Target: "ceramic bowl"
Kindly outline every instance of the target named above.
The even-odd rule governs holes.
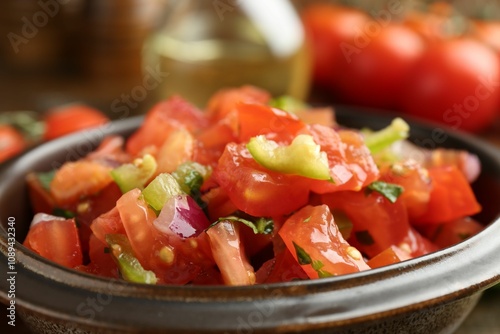
[[[42,258],[23,247],[20,243],[26,235],[32,215],[29,205],[24,177],[30,171],[46,171],[69,159],[75,159],[89,152],[107,133],[130,134],[141,122],[140,117],[112,123],[106,128],[74,135],[42,145],[3,166],[0,175],[0,247],[1,251],[0,262],[8,263],[8,222],[15,221],[15,297],[16,315],[36,333],[82,333],[89,332],[112,333],[136,332],[145,333],[370,333],[452,333],[472,309],[485,289],[500,281],[500,157],[499,150],[471,136],[447,130],[444,135],[438,126],[411,122],[412,140],[418,140],[428,147],[439,146],[462,148],[476,153],[482,162],[482,173],[473,187],[484,209],[477,218],[487,226],[482,232],[452,247],[421,257],[378,269],[325,279],[245,287],[151,286],[134,284],[94,277],[61,267]],[[376,129],[388,125],[393,116],[370,113],[338,107],[337,112],[340,123],[353,127],[367,126]],[[0,300],[10,306],[9,291],[12,287],[7,279],[0,279]]]

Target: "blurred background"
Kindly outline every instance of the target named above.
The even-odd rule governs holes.
[[[500,146],[500,1],[490,0],[466,1],[387,0],[381,1],[355,0],[348,1],[278,0],[266,1],[220,0],[1,0],[0,6],[0,159],[18,153],[32,144],[53,138],[59,134],[47,134],[49,115],[60,106],[76,102],[81,105],[61,108],[73,112],[56,126],[60,129],[69,123],[85,126],[145,113],[152,104],[173,94],[180,94],[201,108],[215,91],[223,87],[250,84],[265,88],[275,95],[288,95],[312,104],[347,104],[394,111],[431,120],[452,128],[469,131]],[[498,323],[488,323],[483,314],[498,314],[498,300],[493,300],[479,308],[465,325],[463,333],[491,333],[479,329],[487,325],[493,334]],[[19,133],[17,147],[6,149],[7,140],[14,140],[13,134],[3,128],[10,124]]]

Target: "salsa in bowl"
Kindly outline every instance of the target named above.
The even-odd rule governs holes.
[[[448,131],[443,145],[472,152],[481,160],[482,172],[473,185],[483,212],[475,218],[486,226],[484,230],[456,245],[439,250],[432,240],[427,245],[426,256],[411,255],[413,244],[389,241],[388,247],[382,246],[383,237],[356,223],[357,214],[365,213],[359,208],[370,208],[370,199],[392,210],[401,197],[401,192],[392,203],[388,197],[398,192],[397,178],[383,179],[378,175],[355,182],[340,196],[329,190],[349,183],[338,176],[324,175],[320,163],[311,169],[291,165],[285,158],[269,163],[269,154],[280,157],[280,150],[313,162],[324,162],[318,137],[310,132],[297,143],[291,140],[285,145],[277,135],[265,136],[253,148],[249,141],[261,135],[265,117],[259,120],[257,133],[235,127],[248,136],[246,143],[228,161],[243,161],[249,164],[219,171],[217,164],[198,164],[213,168],[211,175],[201,183],[212,182],[197,189],[199,194],[186,199],[185,194],[172,191],[171,180],[185,180],[190,173],[203,179],[203,169],[191,164],[187,173],[182,174],[178,166],[186,166],[186,161],[180,162],[159,187],[152,182],[164,173],[149,175],[152,156],[159,167],[154,149],[144,154],[135,162],[124,154],[115,159],[109,151],[99,156],[94,150],[108,133],[134,138],[147,120],[134,119],[117,122],[108,128],[69,137],[38,148],[5,166],[2,187],[2,221],[7,232],[9,217],[15,217],[17,238],[21,242],[28,235],[27,248],[16,243],[16,254],[19,264],[19,276],[29,288],[19,289],[17,299],[19,309],[30,323],[52,323],[86,329],[131,330],[189,332],[228,332],[323,331],[380,328],[382,332],[400,326],[417,326],[428,331],[440,332],[457,325],[470,310],[482,290],[499,280],[498,261],[493,255],[499,247],[492,236],[498,228],[498,206],[493,195],[499,192],[498,151],[471,138]],[[179,221],[190,220],[193,209],[208,219],[198,228],[195,224],[169,226],[165,233],[176,235],[170,239],[204,252],[178,253],[157,249],[158,258],[177,265],[176,258],[202,258],[201,269],[184,271],[165,274],[148,262],[153,256],[141,257],[132,245],[132,239],[140,233],[105,233],[101,242],[90,223],[90,237],[100,242],[101,253],[108,256],[108,279],[94,276],[99,267],[92,266],[92,253],[82,250],[82,260],[71,269],[52,263],[35,254],[28,232],[32,212],[27,210],[28,205],[25,178],[29,172],[44,173],[58,166],[62,171],[68,158],[75,160],[77,151],[112,170],[113,191],[121,205],[104,210],[105,217],[128,217],[118,210],[132,210],[134,204],[152,217],[149,226],[161,231],[166,217],[177,217]],[[291,178],[295,183],[284,192],[296,199],[301,196],[300,186],[307,188],[306,203],[296,204],[284,197],[268,198],[261,208],[254,199],[253,207],[225,193],[218,205],[209,207],[206,194],[221,186],[223,176],[249,167],[268,174],[279,173],[279,180]],[[349,134],[347,143],[356,142],[352,136],[367,142],[392,123],[392,116],[368,114],[338,107],[336,111],[338,123],[353,128],[368,127],[376,131],[364,134],[333,124],[336,133]],[[323,222],[328,234],[336,236],[337,254],[343,255],[341,265],[332,265],[301,238],[303,229],[312,225],[317,237]],[[284,118],[299,129],[292,133],[294,139],[312,127],[298,124],[297,117],[267,106],[253,104],[250,113],[255,120],[257,108]],[[430,139],[437,128],[411,123],[412,140]],[[386,266],[369,266],[370,262],[387,249],[403,261]],[[346,204],[338,209],[332,203],[346,201],[350,196],[359,196],[363,204],[352,209]],[[469,176],[456,166],[451,173],[456,189]],[[437,236],[439,231],[411,227],[412,242],[426,234]],[[175,193],[157,206],[158,188]],[[120,173],[137,176],[124,179],[144,183],[137,188],[120,180]],[[74,214],[80,208],[61,207],[61,196],[57,198],[61,214]],[[148,192],[155,195],[152,203],[137,206],[137,198],[148,198]],[[211,143],[223,152],[218,162],[232,148]],[[196,239],[196,244],[182,241],[206,234],[206,240]],[[280,241],[268,240],[277,234],[263,232],[277,229]],[[380,163],[374,163],[373,171],[380,173]],[[176,210],[164,211],[168,202]],[[74,218],[66,218],[51,224],[60,224]],[[9,205],[14,198],[23,205]],[[223,134],[222,126],[211,133]],[[357,232],[359,240],[348,243]],[[316,126],[323,131],[332,126]],[[362,152],[369,151],[368,145],[363,145]],[[279,216],[268,210],[281,210]],[[262,194],[268,196],[271,191],[267,188]],[[220,256],[212,249],[223,250]],[[43,226],[45,219],[34,225]],[[456,215],[458,209],[447,210]],[[333,272],[339,268],[349,272]],[[246,180],[241,173],[237,180]],[[88,163],[83,172],[91,170]],[[146,137],[154,132],[144,131]],[[83,240],[78,233],[74,239]],[[334,220],[337,228],[330,227]],[[177,181],[178,189],[184,186]]]

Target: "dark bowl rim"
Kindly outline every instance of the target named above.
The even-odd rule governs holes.
[[[323,319],[331,323],[355,322],[382,317],[388,314],[399,314],[462,298],[481,291],[500,281],[500,265],[500,259],[487,258],[495,252],[500,252],[500,245],[495,245],[493,235],[500,233],[500,219],[498,215],[482,232],[454,246],[420,257],[389,266],[352,274],[318,280],[257,285],[244,287],[210,286],[150,286],[110,280],[83,273],[57,265],[33,253],[20,244],[17,244],[17,255],[25,275],[51,274],[43,277],[45,281],[63,290],[70,288],[88,292],[105,293],[138,301],[145,299],[152,302],[167,301],[177,305],[195,303],[207,304],[228,303],[236,303],[251,304],[258,300],[269,301],[285,298],[288,304],[282,307],[289,309],[293,303],[302,302],[312,307],[315,297],[325,300],[307,314],[308,320],[315,319]],[[68,136],[33,148],[21,156],[10,161],[0,167],[0,176],[23,164],[26,157],[35,156],[43,151],[78,144],[82,139],[112,133],[132,130],[142,121],[143,115],[132,118],[113,122],[108,126]],[[427,123],[405,117],[410,120],[410,125],[425,129],[438,126],[444,129],[450,136],[466,142],[491,156],[500,170],[500,151],[489,144],[472,136],[439,125]],[[59,317],[63,315],[75,321],[81,321],[72,314],[58,311],[43,310],[29,300],[20,299],[18,304],[22,308],[36,311],[47,316]],[[325,317],[324,311],[328,309],[325,298],[334,298],[345,305],[335,316]],[[391,296],[398,297],[383,307],[377,305],[380,298],[373,292],[385,290],[392,291]],[[1,255],[6,258],[7,248],[6,232],[2,224],[0,231],[0,243]],[[449,261],[454,262],[462,256],[467,256],[472,265],[463,263],[458,267],[450,269]],[[358,117],[364,114],[363,109],[347,107],[347,112]],[[474,275],[457,281],[455,276],[462,272],[458,269],[466,270]],[[396,114],[377,112],[377,116],[387,121]],[[431,287],[428,283],[429,277],[421,277],[425,272],[437,281]],[[360,309],[355,306],[357,300],[364,300],[368,303]],[[353,289],[358,289],[357,293],[362,295],[352,299]],[[7,298],[2,288],[0,299],[5,302]],[[345,107],[339,106],[336,110],[340,111]],[[408,278],[413,283],[408,287]],[[4,185],[0,184],[0,195]],[[415,298],[407,298],[412,294]]]

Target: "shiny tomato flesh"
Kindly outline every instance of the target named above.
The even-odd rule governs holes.
[[[279,234],[285,243],[288,249],[304,270],[311,279],[323,277],[347,274],[369,269],[360,252],[346,242],[337,227],[327,205],[315,206],[306,206],[288,218],[279,231]]]
[[[425,213],[412,220],[412,223],[419,225],[424,224],[433,223],[437,224],[452,221],[459,218],[476,214],[481,210],[481,206],[477,201],[473,192],[469,184],[463,175],[456,166],[446,166],[442,167],[433,167],[429,168],[429,174],[432,184],[432,188],[429,203]]]
[[[400,262],[411,258],[411,256],[403,250],[398,247],[393,245],[369,260],[367,263],[372,269]]]
[[[400,244],[410,232],[410,226],[405,208],[402,202],[391,203],[379,193],[373,192],[368,195],[363,192],[346,191],[327,194],[322,196],[322,201],[327,204],[330,208],[339,210],[345,213],[353,223],[353,231],[348,241],[371,258],[391,246]]]
[[[155,105],[148,113],[142,125],[128,140],[126,146],[126,151],[130,154],[134,156],[138,155],[141,151],[149,146],[160,148],[169,135],[172,130],[183,128],[191,132],[196,132],[208,125],[208,121],[204,114],[197,108],[178,96],[174,96],[169,99]]]
[[[244,145],[239,145],[231,143],[227,145],[225,150],[219,161],[217,166],[214,171],[214,178],[238,209],[253,216],[262,216],[266,217],[277,216],[288,214],[298,209],[307,203],[309,196],[308,180],[298,176],[284,174],[268,170],[261,166],[253,159]]]
[[[73,204],[82,198],[97,193],[113,182],[112,178],[109,172],[112,169],[97,162],[81,160],[74,162],[67,162],[57,171],[50,185],[50,192],[57,204],[61,206],[64,206]]]
[[[215,226],[208,229],[206,233],[208,235],[213,256],[216,263],[221,272],[223,280],[226,285],[253,285],[256,281],[254,269],[250,264],[245,254],[244,246],[241,241],[238,223],[233,222],[226,220],[218,222]]]
[[[78,235],[78,230],[74,219],[64,219],[50,220],[41,221],[30,227],[28,234],[24,242],[24,245],[38,254],[54,262],[66,267],[73,268],[83,264],[82,252]]]

